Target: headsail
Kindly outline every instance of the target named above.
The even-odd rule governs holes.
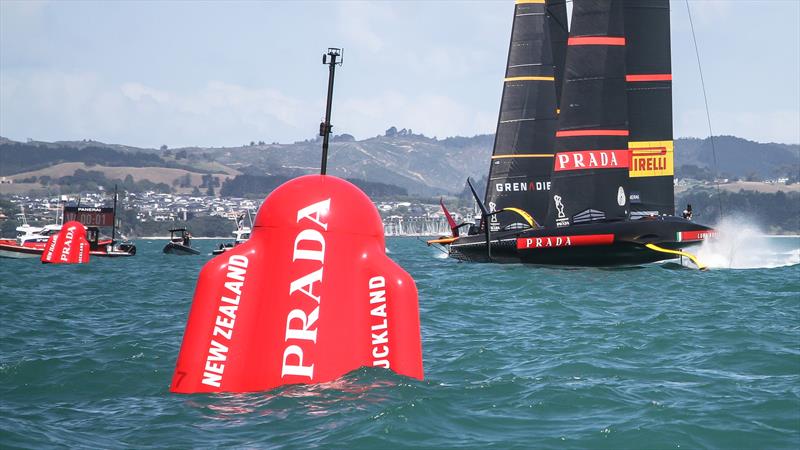
[[[510,207],[522,209],[541,222],[547,211],[554,138],[557,117],[556,74],[554,69],[558,64],[551,43],[551,23],[560,19],[565,27],[566,14],[563,0],[552,7],[557,11],[564,10],[563,15],[549,13],[550,3],[543,0],[517,0],[516,5],[497,129],[485,200],[485,204],[491,212]],[[518,223],[520,227],[528,227],[518,214],[502,213],[491,217],[489,224],[493,232]]]
[[[628,215],[628,201],[627,190],[629,161],[625,69],[625,38],[623,20],[622,0],[575,0],[573,4],[572,22],[568,41],[564,83],[556,139],[549,210],[546,226],[561,227],[584,222],[625,219]]]
[[[629,146],[631,154],[629,199],[632,219],[650,215],[674,215],[674,174],[673,149],[670,32],[669,0],[625,0],[624,9],[626,48],[628,118],[629,122]]]

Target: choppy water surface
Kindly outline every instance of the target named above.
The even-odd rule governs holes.
[[[93,259],[89,266],[43,266],[34,260],[0,260],[0,447],[255,447],[397,448],[402,447],[497,448],[800,448],[800,266],[796,262],[800,240],[773,239],[762,268],[732,269],[736,264],[716,263],[719,268],[703,273],[671,263],[619,270],[541,268],[466,264],[440,258],[437,251],[412,238],[393,238],[388,241],[389,254],[413,275],[419,288],[426,380],[418,382],[373,369],[356,371],[336,382],[313,387],[292,386],[263,393],[240,395],[172,395],[168,389],[198,271],[208,256],[179,257],[160,254],[163,241],[140,241],[135,258],[115,260]],[[198,241],[197,245],[208,252],[217,242]]]

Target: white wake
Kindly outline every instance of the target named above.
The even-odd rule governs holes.
[[[741,217],[727,217],[713,227],[717,232],[716,236],[703,242],[699,248],[688,249],[691,253],[695,253],[699,260],[710,268],[715,269],[748,269],[781,267],[800,264],[800,237],[796,236],[786,237],[768,236],[751,220]]]

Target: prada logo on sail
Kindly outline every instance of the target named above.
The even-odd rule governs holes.
[[[556,155],[554,171],[576,170],[587,169],[598,169],[629,168],[629,150],[588,150],[586,151],[561,152]]]

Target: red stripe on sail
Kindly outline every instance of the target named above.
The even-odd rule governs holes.
[[[672,74],[646,74],[632,75],[628,74],[630,75],[626,75],[626,82],[636,82],[659,81],[672,81]]]
[[[556,137],[566,137],[589,136],[629,136],[629,130],[561,130],[556,132]]]
[[[572,37],[568,38],[568,46],[581,45],[598,45],[621,46],[627,45],[624,37],[595,36],[587,36],[583,37]]]
[[[604,169],[629,168],[629,150],[588,150],[586,151],[560,152],[555,156],[554,163],[554,171],[578,170],[589,169]]]
[[[614,234],[597,234],[593,235],[577,235],[555,236],[548,236],[524,238],[517,238],[516,247],[519,249],[540,249],[566,247],[600,245],[611,245],[614,241]]]

